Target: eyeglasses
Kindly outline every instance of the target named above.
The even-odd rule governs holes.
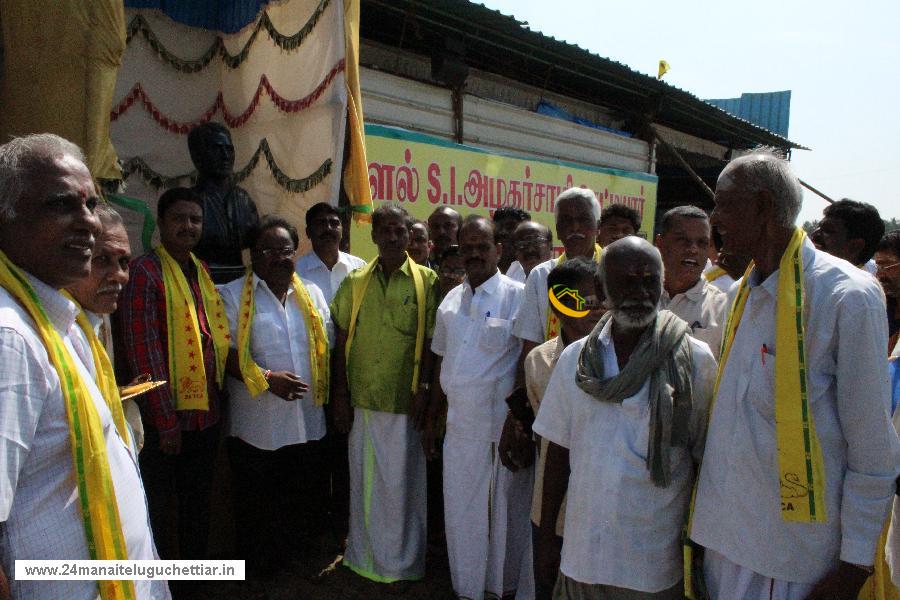
[[[882,273],[892,269],[900,265],[900,262],[895,262],[895,263],[888,265],[884,266],[876,264],[876,273]]]
[[[281,258],[286,258],[292,256],[296,250],[291,247],[284,247],[282,248],[268,248],[256,251],[256,253],[263,255],[266,259]]]
[[[518,241],[514,243],[514,247],[518,250],[522,250],[526,249],[530,247],[536,247],[549,242],[548,238],[539,237],[535,238],[529,238]]]

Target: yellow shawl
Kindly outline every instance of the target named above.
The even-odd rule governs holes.
[[[61,337],[53,326],[32,286],[23,272],[0,251],[0,283],[30,315],[59,378],[69,426],[69,436],[81,512],[89,555],[92,560],[127,560],[128,556],[108,460],[102,424],[90,393]],[[100,388],[113,416],[117,429],[124,440],[129,440],[118,395],[109,394],[105,380],[110,373],[104,371],[108,365],[108,357],[105,366],[95,352],[94,359]],[[101,598],[105,600],[134,599],[135,593],[133,581],[98,581]],[[93,352],[99,342],[88,335]]]
[[[329,352],[327,335],[321,315],[315,307],[307,290],[295,272],[291,282],[294,298],[303,316],[309,339],[309,356],[314,403],[319,407],[327,403],[329,387]],[[252,324],[255,314],[255,301],[252,269],[248,269],[241,295],[238,318],[237,341],[240,368],[243,380],[252,396],[256,396],[270,387],[261,369],[253,360],[250,347]]]
[[[179,263],[160,245],[156,250],[161,260],[165,295],[168,332],[168,355],[169,379],[177,410],[209,410],[209,401],[198,315],[189,283]],[[220,295],[210,277],[198,259],[192,253],[190,257],[197,271],[203,306],[205,310],[215,351],[217,384],[222,385],[230,342],[229,326]]]

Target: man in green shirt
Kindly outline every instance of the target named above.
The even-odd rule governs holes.
[[[426,521],[426,465],[419,432],[424,420],[424,396],[431,378],[430,346],[439,294],[436,273],[416,263],[407,256],[409,215],[400,207],[384,204],[373,213],[372,238],[380,253],[375,260],[349,274],[340,286],[330,306],[337,335],[332,365],[332,397],[335,425],[339,431],[350,432],[349,451],[351,498],[349,537],[343,563],[357,573],[372,580],[387,583],[424,577]]]

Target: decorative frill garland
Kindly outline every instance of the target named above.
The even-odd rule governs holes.
[[[286,51],[291,51],[299,47],[312,31],[332,0],[321,0],[319,4],[304,26],[295,34],[288,36],[277,31],[267,12],[263,12],[255,26],[253,32],[239,53],[232,55],[228,53],[222,37],[218,36],[209,49],[198,59],[186,60],[179,57],[167,49],[152,30],[142,15],[135,16],[127,27],[126,44],[130,43],[134,36],[139,33],[144,37],[151,48],[163,61],[182,73],[195,73],[205,68],[218,55],[227,67],[234,69],[246,60],[252,45],[263,29],[277,46]]]
[[[332,167],[332,162],[330,158],[326,159],[316,171],[306,177],[299,179],[292,178],[281,169],[276,162],[269,147],[267,140],[263,138],[247,165],[233,175],[234,184],[239,184],[250,175],[257,165],[261,156],[263,156],[277,183],[284,189],[293,193],[305,193],[320,183],[330,174]],[[196,170],[182,175],[170,176],[163,175],[153,170],[141,157],[131,157],[122,167],[124,180],[134,173],[139,174],[146,184],[154,188],[167,188],[177,185],[185,180],[190,180],[192,186],[196,181],[197,175]]]
[[[312,93],[303,98],[292,100],[285,99],[275,90],[265,74],[261,78],[256,91],[248,107],[241,114],[235,115],[230,112],[225,104],[222,91],[219,91],[213,104],[199,117],[190,122],[179,122],[161,113],[139,83],[135,84],[127,95],[111,110],[110,121],[114,122],[126,112],[138,99],[157,123],[170,132],[185,135],[195,126],[208,122],[221,110],[225,121],[230,128],[242,127],[256,110],[264,91],[279,110],[288,113],[295,113],[306,109],[316,101],[330,85],[338,74],[344,71],[345,65],[343,58],[332,69]]]

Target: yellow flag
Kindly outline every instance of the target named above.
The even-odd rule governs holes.
[[[658,79],[662,79],[665,73],[669,71],[670,67],[668,62],[664,60],[660,60],[658,68]]]

